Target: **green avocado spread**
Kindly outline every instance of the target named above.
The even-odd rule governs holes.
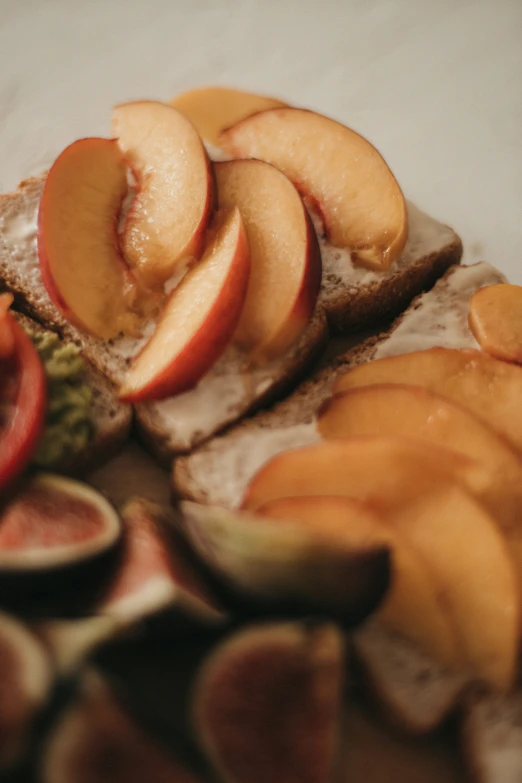
[[[45,370],[47,381],[47,406],[45,428],[36,453],[33,458],[33,463],[41,467],[50,467],[79,452],[87,446],[94,434],[94,424],[92,408],[93,395],[91,387],[85,383],[85,364],[78,347],[71,344],[64,345],[56,334],[48,331],[39,332],[28,329],[28,333],[36,347]]]

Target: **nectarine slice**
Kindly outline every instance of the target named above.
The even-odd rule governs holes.
[[[492,517],[456,481],[456,467],[461,456],[430,445],[382,438],[357,438],[325,442],[287,452],[274,458],[254,477],[243,504],[253,509],[270,500],[287,496],[308,496],[334,494],[356,498],[372,505],[411,545],[438,586],[450,622],[454,625],[460,646],[462,666],[468,666],[475,676],[498,688],[508,688],[514,675],[518,644],[519,612],[518,587],[514,567],[505,542]]]
[[[318,525],[308,527],[291,519],[275,520],[260,516],[216,507],[184,502],[179,523],[182,533],[196,554],[212,572],[228,598],[228,604],[242,614],[274,613],[278,615],[314,615],[331,617],[346,625],[358,624],[377,607],[388,587],[390,578],[390,553],[386,541],[386,530],[379,530],[377,514],[360,503],[345,499],[345,513],[353,520],[353,528],[332,525],[327,529]]]
[[[377,385],[357,388],[335,395],[323,404],[318,417],[318,430],[323,437],[330,439],[369,435],[418,438],[466,455],[485,466],[488,478],[482,488],[476,487],[481,499],[507,535],[520,528],[519,535],[522,539],[522,521],[519,516],[522,505],[522,462],[513,448],[494,430],[466,409],[437,394],[420,387],[395,384]]]
[[[170,101],[170,105],[190,120],[202,138],[214,145],[219,145],[219,134],[225,128],[257,112],[272,108],[281,107],[287,105],[280,100],[230,88],[214,86],[193,89],[180,94]]]
[[[321,214],[329,241],[335,246],[349,249],[355,262],[380,270],[387,269],[403,250],[407,237],[407,217],[405,200],[399,186],[380,153],[364,138],[340,123],[310,111],[293,108],[276,108],[254,114],[222,132],[219,138],[219,146],[235,157],[260,159],[272,164],[288,176],[300,191]]]
[[[288,623],[259,625],[241,630],[216,648],[204,663],[196,681],[192,714],[196,736],[220,779],[232,783],[327,783],[333,778],[341,706],[344,662],[342,635],[336,627],[325,623],[314,627]]]
[[[469,325],[482,350],[500,360],[522,364],[522,287],[508,284],[500,284],[485,287],[474,293],[470,300],[469,311]]]
[[[366,436],[355,438],[326,441],[284,452],[274,457],[261,468],[251,481],[242,500],[242,508],[257,510],[267,502],[281,497],[327,495],[353,496],[363,501],[373,497],[376,475],[378,475],[382,494],[392,499],[403,500],[405,493],[412,497],[432,489],[435,476],[442,482],[458,480],[465,486],[481,483],[485,473],[474,461],[465,456],[444,448],[413,439]],[[352,477],[358,488],[357,495],[344,491],[347,480],[346,476]]]
[[[137,194],[126,219],[123,235],[123,248],[125,256],[131,266],[149,287],[157,287],[179,273],[188,259],[199,258],[204,246],[206,229],[212,216],[214,204],[214,187],[210,162],[200,137],[190,122],[177,111],[168,105],[152,101],[141,101],[118,106],[113,110],[112,131],[137,180]]]
[[[520,403],[522,388],[522,368],[495,359],[480,351],[433,348],[422,351],[379,359],[353,368],[337,379],[333,387],[334,393],[362,386],[387,383],[396,383],[417,385],[439,394],[468,409],[513,444],[518,452],[522,452],[522,407]]]
[[[134,289],[131,276],[120,253],[117,234],[118,213],[127,191],[126,166],[122,155],[115,141],[98,138],[87,138],[74,142],[61,153],[49,171],[43,190],[38,217],[38,254],[43,280],[51,299],[66,318],[80,328],[102,339],[109,339],[134,326],[135,322],[130,312]]]
[[[373,518],[354,513],[354,504],[359,503],[351,498],[339,496],[309,496],[280,498],[267,503],[258,510],[268,520],[296,521],[316,536],[330,538],[334,541],[346,541],[359,545],[379,542],[388,546],[392,554],[392,580],[386,596],[374,615],[384,627],[398,632],[415,643],[426,653],[451,666],[459,666],[460,654],[455,630],[448,617],[445,603],[441,598],[439,588],[420,554],[413,549],[405,537],[396,531],[373,511]],[[313,585],[315,571],[310,567],[309,576]]]
[[[251,160],[220,163],[215,165],[219,205],[230,208],[234,206],[239,208],[244,221],[249,241],[252,267],[250,281],[244,308],[234,339],[252,355],[264,358],[272,358],[282,354],[290,347],[306,326],[313,312],[321,284],[321,258],[316,236],[306,209],[295,187],[280,171],[263,162]]]
[[[468,665],[474,677],[501,691],[508,690],[513,683],[516,672],[519,642],[520,614],[519,588],[515,567],[505,542],[492,517],[469,495],[456,484],[452,488],[449,484],[445,487],[435,487],[433,491],[410,503],[389,509],[389,519],[408,539],[416,550],[423,554],[436,580],[446,597],[448,612],[454,620],[463,650],[463,663]]]
[[[234,209],[223,217],[200,263],[185,276],[181,283],[170,295],[161,318],[152,337],[132,363],[120,393],[121,399],[134,402],[149,399],[160,399],[183,392],[193,387],[218,358],[227,345],[237,325],[243,306],[250,274],[250,258],[246,234],[239,210]]]

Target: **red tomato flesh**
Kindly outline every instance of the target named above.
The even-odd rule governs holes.
[[[10,313],[4,313],[0,323],[0,329],[3,334],[2,345],[8,345],[11,338],[13,348],[11,355],[0,358],[0,492],[6,487],[25,469],[37,446],[44,425],[46,406],[46,382],[45,373],[37,351],[30,338]],[[6,334],[9,329],[10,335]]]

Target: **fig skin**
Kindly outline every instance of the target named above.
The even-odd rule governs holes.
[[[44,705],[50,691],[53,679],[50,661],[42,645],[19,621],[8,615],[0,612],[0,775],[13,766],[25,752],[35,717]]]
[[[0,605],[26,617],[77,615],[88,612],[110,576],[118,558],[121,535],[121,522],[115,510],[105,498],[86,484],[67,478],[44,473],[39,473],[25,479],[16,495],[11,497],[0,509]],[[83,533],[80,524],[86,524]]]
[[[80,688],[74,700],[62,714],[50,735],[45,743],[40,763],[39,780],[43,783],[130,783],[143,783],[150,780],[156,783],[204,783],[177,758],[148,736],[126,711],[98,673],[90,669],[83,677]]]
[[[259,515],[184,502],[175,523],[213,579],[223,601],[232,608],[236,617],[269,616],[283,618],[318,616],[332,619],[346,627],[355,627],[376,609],[385,595],[391,579],[391,555],[388,545],[378,542],[348,546],[342,543],[324,539],[296,523],[279,521],[277,525],[269,524]]]
[[[340,631],[332,624],[307,626],[293,622],[254,626],[241,630],[215,649],[206,660],[198,675],[193,692],[192,722],[201,747],[223,783],[330,783],[336,765],[343,682],[343,641]]]

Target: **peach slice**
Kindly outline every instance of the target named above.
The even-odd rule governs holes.
[[[199,257],[204,248],[205,234],[214,208],[214,186],[210,163],[201,139],[189,121],[170,106],[155,101],[141,101],[118,106],[113,110],[112,131],[138,181],[138,191],[125,222],[123,237],[123,251],[130,265],[149,287],[157,287],[181,272],[188,260]]]
[[[501,360],[522,364],[522,287],[508,284],[499,284],[485,287],[475,292],[470,300],[469,313],[469,325],[482,350],[494,357]]]
[[[481,500],[500,524],[505,533],[522,539],[522,528],[519,524],[522,505],[522,461],[510,445],[491,428],[466,409],[434,393],[420,387],[395,384],[378,385],[357,388],[333,396],[323,404],[318,417],[318,429],[323,438],[332,439],[370,435],[418,438],[463,454],[485,466],[488,479],[482,488],[477,488]]]
[[[221,219],[200,263],[187,274],[179,286],[171,293],[155,332],[143,350],[137,355],[130,368],[120,393],[120,399],[135,402],[150,399],[160,399],[186,391],[193,387],[218,358],[227,345],[239,321],[247,289],[250,271],[250,258],[246,234],[239,210],[233,209]]]
[[[249,241],[252,265],[250,281],[244,308],[234,339],[254,356],[270,359],[282,354],[290,347],[306,326],[313,312],[321,284],[321,258],[316,236],[307,212],[299,195],[292,183],[274,167],[260,161],[249,160],[220,163],[215,165],[219,205],[228,208],[235,206],[239,208],[244,221]]]
[[[354,499],[339,496],[313,496],[309,497],[285,497],[268,502],[259,509],[260,514],[269,519],[298,522],[304,529],[318,536],[334,536],[334,540],[344,540],[368,546],[378,543],[387,545],[391,549],[393,578],[385,598],[375,615],[383,626],[410,639],[424,651],[451,666],[459,665],[459,654],[456,633],[448,619],[445,604],[441,599],[438,587],[421,557],[403,537],[375,513],[371,520],[361,514],[353,515]],[[312,568],[310,574],[316,574]]]
[[[67,319],[83,330],[103,339],[109,339],[132,327],[134,323],[130,310],[135,291],[130,273],[120,254],[116,229],[120,207],[127,192],[126,168],[122,154],[114,141],[98,138],[87,138],[74,142],[61,153],[49,171],[42,194],[38,218],[38,250],[40,267],[44,283],[52,301]]]
[[[272,108],[287,106],[283,101],[272,98],[225,87],[214,86],[192,89],[175,97],[169,104],[190,120],[202,138],[214,145],[219,146],[219,134],[225,128],[257,112]]]
[[[350,249],[353,261],[378,270],[385,270],[397,259],[405,246],[408,230],[405,200],[398,184],[381,155],[367,140],[340,123],[310,111],[292,108],[275,108],[258,113],[233,125],[220,135],[219,146],[235,157],[260,159],[272,164],[286,175],[321,214],[329,241],[335,246]]]
[[[519,402],[522,386],[522,368],[495,359],[480,351],[433,348],[427,350],[380,359],[355,367],[337,379],[333,387],[334,394],[357,387],[387,383],[413,384],[439,394],[468,409],[513,444],[518,452],[522,452],[522,407]]]
[[[465,456],[444,448],[413,439],[364,436],[355,438],[326,441],[284,452],[274,457],[261,468],[251,480],[240,507],[255,511],[268,502],[283,497],[325,495],[353,496],[362,501],[373,496],[376,474],[380,478],[381,494],[393,500],[403,500],[405,493],[412,497],[432,489],[434,477],[441,481],[458,481],[464,486],[480,485],[485,472],[472,460]],[[345,491],[345,472],[358,486],[357,495]]]
[[[473,675],[501,690],[510,686],[514,675],[518,646],[519,612],[518,587],[514,567],[505,543],[493,519],[457,482],[457,465],[462,456],[426,444],[381,438],[356,438],[348,440],[329,441],[287,452],[272,459],[253,479],[244,501],[245,507],[258,508],[269,500],[288,496],[341,495],[355,498],[371,504],[411,545],[438,586],[447,611],[448,621],[454,625],[460,644],[461,664],[469,667]]]

